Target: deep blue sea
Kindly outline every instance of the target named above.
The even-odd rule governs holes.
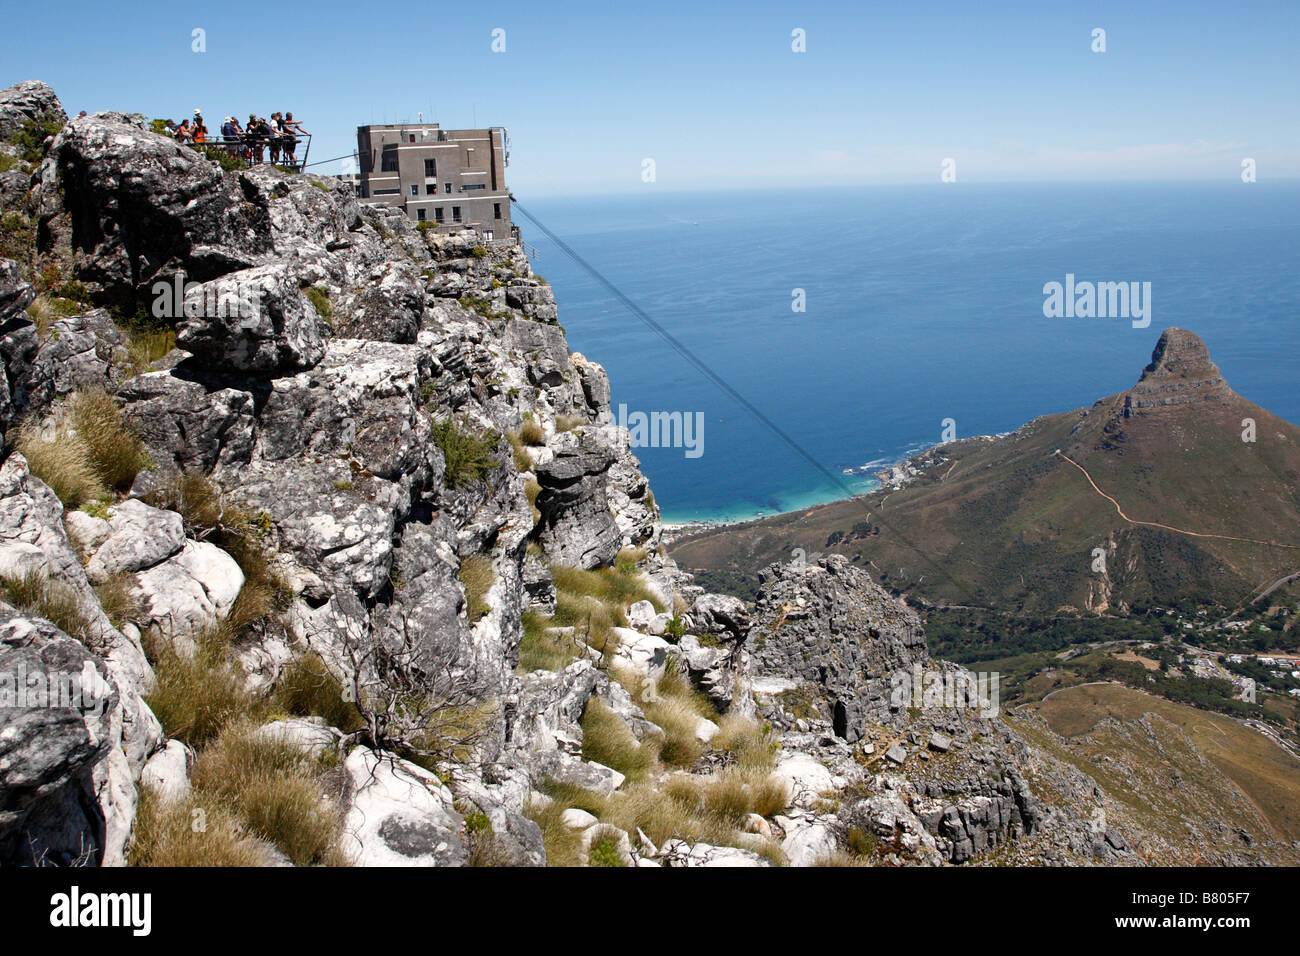
[[[1180,326],[1200,334],[1235,391],[1291,421],[1300,423],[1300,183],[926,185],[759,192],[665,193],[573,199],[519,196],[524,206],[830,471],[892,461],[940,440],[943,420],[953,419],[958,437],[1006,432],[1039,415],[1085,406],[1136,382],[1163,327]],[[662,341],[517,212],[524,240],[538,249],[533,268],[552,283],[571,348],[607,367],[616,409],[704,413],[703,455],[688,459],[684,449],[637,448],[666,521],[738,520],[830,500],[845,494]],[[1138,329],[1126,318],[1044,318],[1044,283],[1064,281],[1069,272],[1079,281],[1151,282],[1151,326]],[[805,290],[806,312],[792,311],[794,289]],[[841,476],[854,490],[871,487],[869,478]]]

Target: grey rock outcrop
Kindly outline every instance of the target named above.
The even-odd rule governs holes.
[[[22,129],[24,122],[48,118],[62,122],[66,121],[66,115],[54,90],[43,82],[28,80],[0,90],[0,141],[6,140]]]
[[[890,674],[928,659],[923,630],[915,612],[886,593],[842,556],[832,555],[810,565],[773,565],[760,573],[761,588],[747,642],[755,680],[779,680],[810,692],[823,716],[831,720],[837,735],[850,742],[860,739],[867,721],[887,719],[890,712]]]

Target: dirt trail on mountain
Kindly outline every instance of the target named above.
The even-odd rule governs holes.
[[[1300,550],[1300,546],[1283,544],[1275,542],[1210,533],[1195,532],[1156,522],[1134,519],[1126,514],[1117,500],[1103,491],[1083,466],[1058,449],[1054,453],[1080,470],[1094,490],[1113,504],[1119,516],[1131,524],[1158,528],[1193,537],[1210,538],[1262,545],[1293,550]]]

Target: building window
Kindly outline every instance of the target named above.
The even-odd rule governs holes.
[[[436,183],[430,183],[426,185],[426,195],[435,195],[438,191]]]
[[[412,184],[410,187],[410,191],[412,196],[419,196],[419,188],[418,184]]]
[[[494,233],[490,230],[484,232],[485,240],[492,241],[494,238]]]
[[[501,203],[498,202],[493,204],[494,206],[494,219],[501,219],[502,217]]]
[[[400,189],[392,188],[387,188],[383,189],[376,189],[372,192],[374,196],[387,195],[400,195]]]
[[[426,210],[423,208],[419,208],[417,211],[417,220],[421,222],[426,221]]]
[[[434,209],[435,217],[435,221],[442,224],[445,220],[445,212],[443,207],[438,207]]]
[[[486,184],[480,183],[475,184],[466,184],[462,186],[462,192],[471,191],[478,191],[486,189]]]
[[[461,206],[452,206],[452,218],[453,222],[461,222]]]
[[[413,134],[409,134],[409,143],[414,144],[416,140],[415,134],[411,133]]]
[[[437,173],[436,168],[436,159],[424,159],[425,177],[428,178],[436,178]]]
[[[449,195],[452,193],[452,183],[446,182],[444,185],[444,192]]]
[[[395,147],[389,147],[385,146],[383,150],[381,164],[381,172],[398,172],[398,155]]]

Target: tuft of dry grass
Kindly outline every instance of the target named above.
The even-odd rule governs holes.
[[[728,713],[719,719],[719,732],[710,743],[711,748],[726,752],[737,765],[747,770],[771,771],[775,766],[777,745],[769,730],[756,720]]]
[[[73,394],[67,402],[72,426],[87,449],[92,467],[100,481],[108,488],[116,490],[127,490],[139,472],[152,467],[152,462],[141,440],[125,422],[122,411],[112,397],[100,388],[82,389]]]
[[[140,612],[139,602],[132,594],[133,575],[126,573],[112,575],[104,583],[94,586],[94,591],[102,609],[115,628],[120,628],[125,624],[133,621]]]
[[[523,636],[519,645],[519,660],[517,668],[520,673],[526,674],[536,670],[558,671],[577,659],[578,648],[570,640],[551,634],[551,619],[531,610],[523,614]]]
[[[84,503],[104,498],[110,490],[126,490],[140,470],[151,467],[152,463],[142,442],[126,423],[116,402],[101,388],[76,391],[56,411],[51,422],[44,428],[30,422],[19,431],[17,447],[27,460],[31,471],[54,490],[66,508],[74,508]]]
[[[66,509],[74,509],[82,503],[99,499],[106,495],[107,490],[94,470],[89,449],[66,421],[61,423],[57,422],[52,428],[43,430],[29,424],[20,429],[16,443],[16,450],[24,456],[32,473],[52,489]]]
[[[65,585],[52,581],[42,573],[30,571],[21,576],[7,575],[0,576],[0,595],[13,606],[26,613],[44,618],[69,636],[83,643],[88,640],[90,621],[84,610],[81,598],[71,589]]]
[[[240,822],[228,808],[193,791],[185,800],[165,801],[151,788],[147,786],[140,788],[135,824],[127,860],[131,866],[208,867],[250,867],[263,865],[266,861],[263,851],[256,841],[242,833]]]
[[[552,800],[549,804],[539,801],[530,801],[524,812],[527,818],[538,824],[542,832],[548,867],[576,867],[581,865],[580,833],[566,827],[561,820],[561,816],[568,807],[559,800]]]
[[[624,722],[600,698],[592,698],[587,704],[580,723],[583,731],[582,759],[603,764],[623,774],[632,783],[648,777],[655,768],[658,752],[657,740],[639,742]]]
[[[518,433],[520,440],[525,444],[531,446],[540,446],[545,444],[545,430],[535,419],[525,419]]]
[[[297,716],[316,716],[324,718],[330,725],[348,733],[360,729],[363,721],[354,703],[345,700],[342,685],[328,670],[320,657],[312,651],[296,657],[285,666],[275,689],[275,699],[280,709],[289,714]]]
[[[296,865],[304,866],[322,862],[337,838],[341,821],[338,808],[326,800],[317,781],[321,768],[296,746],[284,741],[256,737],[251,724],[236,721],[223,731],[215,743],[199,754],[191,781],[197,791],[214,795],[235,809],[258,835],[276,844]]]
[[[470,623],[475,624],[492,609],[486,602],[486,596],[495,581],[496,576],[490,556],[485,554],[473,554],[462,559],[458,575],[466,594],[467,615]]]
[[[588,424],[586,416],[578,414],[565,414],[556,416],[556,428],[557,432],[567,432]]]
[[[167,639],[150,640],[148,648],[157,679],[155,689],[146,697],[146,701],[161,723],[168,737],[179,739],[197,748],[216,738],[223,728],[238,716],[250,713],[254,707],[252,697],[245,688],[242,672],[229,660],[227,638],[218,628],[196,636],[197,649],[192,657],[181,656]]]

